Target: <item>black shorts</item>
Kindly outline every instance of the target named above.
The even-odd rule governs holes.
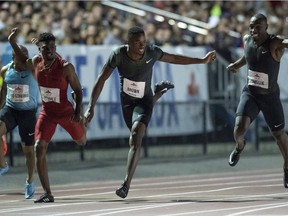
[[[243,91],[240,98],[240,101],[237,108],[236,116],[248,116],[252,122],[258,115],[261,110],[263,114],[265,119],[265,120],[269,127],[271,131],[279,131],[285,127],[285,122],[282,104],[281,105],[280,95],[279,91],[269,94],[265,95],[259,94],[252,94],[250,90],[246,87],[244,87]]]
[[[123,115],[126,124],[129,129],[131,129],[133,124],[137,121],[141,122],[147,126],[145,127],[147,127],[150,121],[152,115],[153,109],[153,95],[147,95],[140,99],[136,98],[133,98],[129,96],[124,93],[121,93],[121,103]]]
[[[9,132],[18,126],[19,132],[20,137],[22,142],[27,146],[33,146],[35,142],[34,141],[34,134],[36,122],[36,110],[17,110],[10,108],[12,107],[4,106],[0,111],[0,120],[4,122],[6,126],[7,132]]]

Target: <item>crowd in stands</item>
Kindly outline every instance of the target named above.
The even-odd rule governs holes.
[[[209,30],[207,35],[197,34],[186,29],[182,29],[177,26],[168,24],[168,18],[162,22],[156,21],[153,14],[149,13],[144,17],[103,5],[98,1],[4,1],[0,2],[0,42],[6,42],[11,29],[17,26],[21,28],[19,39],[18,43],[30,43],[31,38],[35,37],[40,33],[45,31],[52,32],[57,38],[57,44],[83,44],[90,45],[117,44],[117,45],[125,43],[127,30],[132,26],[137,25],[145,29],[148,42],[163,46],[185,45],[190,46],[209,46],[216,50],[228,60],[231,58],[231,49],[242,46],[242,36],[248,32],[249,21],[251,16],[259,12],[264,14],[268,17],[269,29],[269,33],[280,35],[288,37],[288,1],[223,1],[219,0],[213,1],[197,1],[185,0],[183,1],[140,1],[139,3],[201,21],[209,24]],[[231,34],[231,30],[239,34]]]

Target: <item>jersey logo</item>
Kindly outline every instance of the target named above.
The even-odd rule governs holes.
[[[273,126],[276,128],[280,127],[283,123],[276,125]]]
[[[146,62],[147,65],[152,59],[153,58],[150,59],[147,61]]]
[[[262,53],[263,54],[267,53],[268,51],[267,50],[263,50]]]

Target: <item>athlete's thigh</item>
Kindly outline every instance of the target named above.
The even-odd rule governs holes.
[[[73,140],[80,140],[83,136],[85,134],[85,130],[82,122],[80,122],[70,121],[72,120],[68,117],[64,118],[58,119],[58,122],[61,127],[62,127],[69,133]]]
[[[18,124],[16,118],[16,111],[13,109],[7,106],[4,106],[0,111],[0,121],[2,121],[2,123],[0,124],[5,124],[6,129],[6,133],[9,132],[15,128]],[[1,130],[3,129],[4,125],[1,126]],[[3,132],[4,135],[4,131],[1,132]]]
[[[132,125],[137,121],[142,122],[147,128],[150,122],[153,110],[153,107],[152,102],[150,105],[145,99],[140,102],[140,103],[136,105],[133,111],[132,121]]]
[[[18,114],[18,122],[19,134],[21,138],[21,141],[27,146],[35,145],[34,144],[34,136],[36,121],[36,111],[32,110],[27,110],[29,111],[19,111]]]
[[[280,99],[280,97],[276,96],[272,97],[271,96],[271,100],[267,101],[261,105],[261,109],[263,113],[265,119],[271,131],[278,131],[284,128],[285,126],[285,122],[283,108]]]
[[[38,117],[35,129],[35,135],[34,137],[36,141],[39,140],[43,140],[48,143],[50,142],[52,137],[54,134],[56,129],[57,123],[51,116],[47,116],[47,115],[41,112],[40,113]]]
[[[256,98],[248,92],[247,91],[243,91],[240,98],[240,101],[237,108],[236,115],[237,116],[245,116],[249,117],[251,122],[257,117],[260,111],[260,107],[259,106]]]
[[[132,128],[132,121],[133,111],[136,105],[135,100],[130,99],[128,96],[122,95],[121,96],[121,105],[123,116],[125,122],[127,127],[130,129]]]

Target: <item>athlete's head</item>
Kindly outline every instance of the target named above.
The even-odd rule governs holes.
[[[53,60],[55,57],[56,53],[56,49],[55,40],[56,40],[55,36],[51,33],[45,32],[46,33],[41,33],[38,38],[38,43],[39,50],[42,55],[44,59],[49,60]]]
[[[142,56],[145,50],[146,43],[146,39],[144,30],[141,28],[136,26],[131,28],[130,28],[128,32],[128,37],[129,53],[133,55],[138,55]]]
[[[28,50],[25,46],[21,45],[18,45],[20,49],[26,56],[28,58],[29,55]],[[12,59],[14,62],[18,60],[18,59],[13,49],[12,54]]]
[[[253,38],[255,42],[259,41],[263,41],[261,40],[266,37],[267,33],[268,24],[267,23],[267,18],[263,14],[259,13],[251,17],[249,27],[250,34]]]

